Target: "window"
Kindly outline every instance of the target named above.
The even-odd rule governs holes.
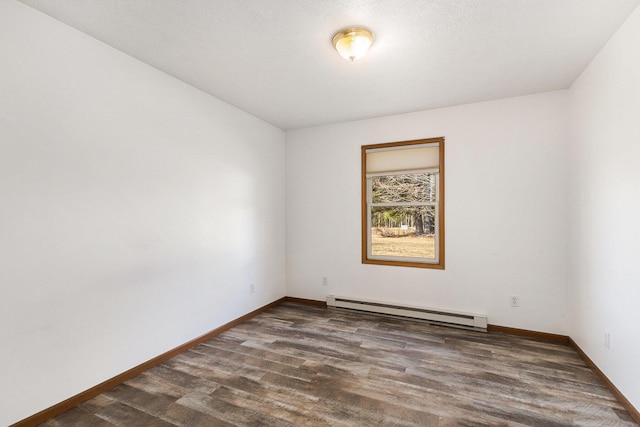
[[[362,146],[362,263],[444,269],[444,137],[428,139]]]

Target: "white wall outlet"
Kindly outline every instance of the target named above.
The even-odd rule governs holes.
[[[513,307],[519,307],[519,296],[515,295],[511,295],[510,298],[510,306]]]
[[[606,349],[610,349],[610,332],[607,330],[605,330],[604,337],[604,345]]]
[[[328,278],[325,276],[326,277],[322,277],[322,286],[328,286]]]
[[[255,293],[255,284],[251,283],[253,284],[250,284],[250,293],[253,294]]]

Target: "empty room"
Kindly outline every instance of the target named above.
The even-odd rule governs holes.
[[[0,426],[478,426],[635,426],[640,424],[640,35],[640,0],[210,0],[0,0]]]

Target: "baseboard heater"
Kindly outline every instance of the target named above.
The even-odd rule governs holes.
[[[487,316],[482,315],[433,309],[358,299],[329,295],[327,298],[327,306],[333,308],[348,309],[363,312],[391,316],[423,320],[433,324],[487,332]]]

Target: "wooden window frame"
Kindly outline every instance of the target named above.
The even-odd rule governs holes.
[[[436,137],[424,139],[377,144],[365,145],[361,146],[361,182],[362,188],[361,192],[362,252],[362,264],[368,264],[436,269],[445,269],[445,201],[444,144],[444,137]],[[366,158],[367,150],[380,149],[384,149],[396,147],[404,147],[414,145],[428,144],[431,143],[438,143],[439,153],[438,199],[437,238],[438,262],[411,261],[384,259],[371,259],[368,255],[368,232],[368,218],[369,214],[366,163]]]

